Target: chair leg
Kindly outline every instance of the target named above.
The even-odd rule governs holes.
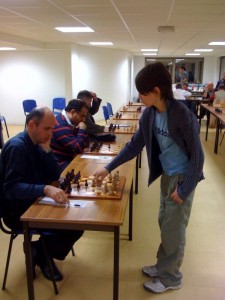
[[[75,256],[75,252],[73,247],[72,246],[71,253],[72,251],[72,256]]]
[[[7,135],[9,139],[9,134],[7,126],[5,119],[4,117],[4,122],[7,134]]]
[[[220,143],[220,147],[221,146],[224,138],[225,132],[224,130],[224,132]]]
[[[10,239],[8,251],[6,263],[4,277],[2,286],[2,290],[5,290],[6,286],[7,277],[8,273],[9,265],[11,256],[11,252],[14,239],[16,238],[17,234],[13,234],[13,232],[10,237]]]

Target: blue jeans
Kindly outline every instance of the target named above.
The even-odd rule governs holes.
[[[160,281],[166,286],[175,286],[181,284],[182,278],[182,274],[179,270],[183,260],[185,244],[186,227],[187,227],[191,211],[192,203],[194,195],[194,191],[185,199],[181,205],[177,204],[171,200],[171,195],[177,186],[183,182],[184,175],[178,175],[170,176],[163,174],[161,178],[161,187],[160,206],[158,220],[161,233],[161,243],[158,250],[156,267],[158,271]]]

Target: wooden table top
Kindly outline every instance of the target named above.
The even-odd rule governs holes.
[[[84,226],[92,226],[93,230],[97,226],[120,226],[123,224],[131,186],[135,166],[127,163],[116,169],[120,171],[120,176],[125,176],[126,180],[122,197],[120,200],[109,199],[105,200],[99,199],[101,200],[90,199],[86,201],[86,205],[83,207],[77,207],[58,205],[41,204],[37,201],[21,216],[21,221],[29,222],[31,227],[41,227],[69,229],[74,227],[72,225],[82,225],[82,228],[87,228]],[[74,159],[66,170],[75,168],[76,171],[80,170],[84,175],[88,175],[94,174],[95,171],[103,166],[103,164],[97,164],[86,160],[82,162],[76,162]]]
[[[202,108],[203,107],[213,115],[218,118],[218,119],[224,123],[225,123],[225,108],[221,108],[219,109],[223,112],[222,113],[218,112],[216,112],[216,108],[212,106],[210,106],[207,104],[201,104]]]

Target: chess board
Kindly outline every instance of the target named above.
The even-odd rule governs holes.
[[[123,143],[109,144],[111,143],[104,144],[106,143],[99,143],[96,145],[98,146],[93,148],[92,144],[90,144],[90,147],[85,149],[83,153],[86,154],[92,154],[97,155],[95,154],[108,155],[116,155],[124,148],[125,144],[125,142],[121,142]]]
[[[125,112],[127,113],[122,113],[118,116],[114,115],[116,116],[113,116],[113,120],[139,120],[140,117],[140,113],[135,112],[133,113],[130,112],[130,113]]]
[[[94,176],[91,176],[87,177],[81,176],[79,179],[79,188],[77,187],[77,183],[73,183],[73,179],[70,180],[70,191],[65,190],[69,198],[78,199],[87,199],[85,200],[92,199],[117,199],[117,200],[121,199],[126,179],[124,176],[118,176],[118,179],[115,181],[114,179],[109,182],[110,181],[109,174],[103,181],[101,188],[96,186],[92,187],[93,183]],[[107,189],[106,190],[105,185],[107,185]],[[111,187],[114,186],[114,189]]]
[[[72,190],[70,194],[69,195],[68,194],[69,198],[88,199],[121,199],[125,183],[125,177],[120,176],[120,179],[118,183],[118,187],[117,191],[114,191],[112,196],[108,193],[104,192],[104,189],[101,187],[94,187],[88,186],[90,187],[85,187],[84,183],[85,181],[82,182],[82,178],[81,180],[81,184],[79,189],[78,189],[75,187],[77,186],[72,184]]]
[[[125,127],[126,126],[120,126],[119,124],[115,124],[112,129],[108,128],[109,132],[111,132],[115,134],[134,134],[136,132],[137,128],[137,124],[133,125],[129,125]]]

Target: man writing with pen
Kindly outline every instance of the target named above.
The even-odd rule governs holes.
[[[63,204],[69,202],[66,194],[62,189],[52,186],[51,182],[58,180],[60,176],[60,169],[50,147],[50,142],[55,122],[55,117],[49,108],[45,107],[35,107],[26,118],[26,129],[8,141],[4,146],[1,153],[0,166],[1,175],[0,196],[0,203],[3,214],[3,219],[5,223],[9,228],[16,229],[22,228],[22,223],[20,220],[21,215],[35,202],[38,197],[48,196],[58,203]],[[31,241],[33,264],[33,274],[35,279],[35,265],[39,266],[44,276],[51,281],[51,275],[41,240],[44,239],[45,246],[53,268],[53,274],[55,281],[63,280],[63,276],[55,264],[53,259],[64,260],[76,241],[82,236],[83,231],[41,229],[36,229],[40,234],[40,239],[36,241]]]

